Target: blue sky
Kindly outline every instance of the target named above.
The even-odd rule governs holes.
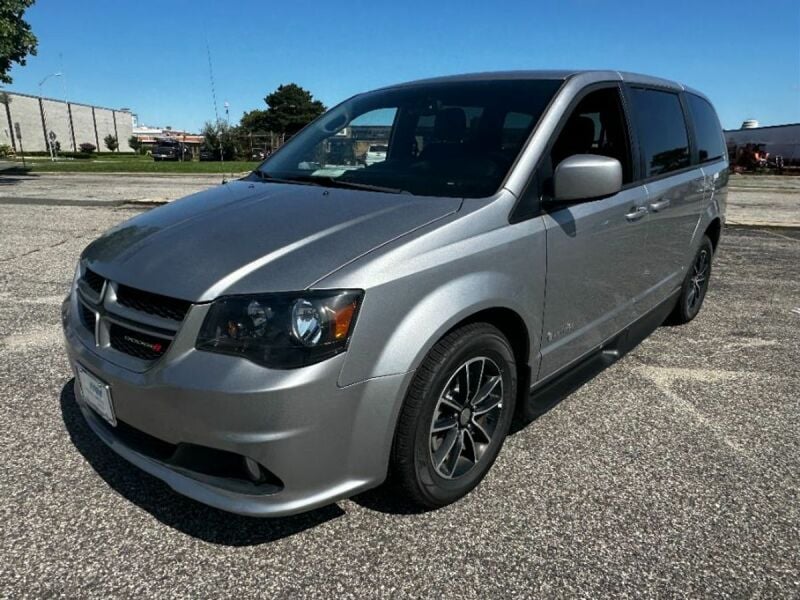
[[[489,70],[539,68],[606,68],[642,72],[680,81],[704,91],[715,103],[725,128],[738,127],[745,118],[757,118],[765,125],[800,121],[800,4],[797,0],[657,2],[618,0],[582,0],[485,2],[395,0],[391,2],[369,1],[243,2],[171,0],[151,1],[39,0],[26,15],[39,39],[39,54],[11,72],[15,82],[6,89],[37,94],[42,77],[63,70],[70,100],[112,107],[130,107],[148,124],[195,130],[214,115],[209,82],[206,39],[211,49],[219,108],[227,99],[232,123],[246,110],[265,107],[263,97],[281,83],[297,82],[329,106],[357,92],[400,81],[436,75]],[[43,85],[46,96],[63,97],[62,83],[53,78]]]

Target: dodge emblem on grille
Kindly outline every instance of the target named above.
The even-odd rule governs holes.
[[[124,334],[123,339],[132,344],[144,347],[153,351],[159,353],[161,352],[163,347],[161,343],[150,343]]]

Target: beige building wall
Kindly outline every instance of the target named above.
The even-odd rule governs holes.
[[[69,152],[74,151],[72,140],[72,136],[68,109],[65,103],[45,99],[41,102],[44,110],[44,117],[47,128],[48,136],[52,131],[56,136],[56,140],[60,145],[61,152]]]
[[[9,107],[14,128],[18,123],[22,139],[22,146],[26,152],[43,151],[47,150],[44,137],[44,132],[38,98],[13,94],[9,93],[10,103]],[[17,152],[21,146],[17,140]]]
[[[13,148],[11,133],[9,126],[5,105],[0,102],[0,145],[7,145]]]
[[[62,152],[69,152],[79,148],[81,143],[87,142],[96,146],[99,152],[108,152],[103,140],[106,135],[117,135],[119,144],[119,152],[132,152],[127,140],[132,134],[132,117],[130,112],[92,106],[72,103],[68,105],[62,101],[51,99],[43,99],[41,109],[38,97],[5,92],[8,94],[12,126],[9,127],[4,105],[0,103],[0,144],[8,144],[20,152],[20,144],[17,138],[15,127],[18,123],[22,139],[22,147],[25,152],[43,152],[48,150],[45,140],[45,128],[42,121],[46,121],[47,131],[54,131]],[[72,113],[72,127],[70,127],[70,108]],[[75,146],[73,148],[73,130]]]
[[[116,136],[114,124],[113,111],[107,109],[95,108],[95,119],[98,137],[100,145],[98,149],[101,152],[108,152],[108,148],[106,146],[104,141],[105,137],[109,135]]]
[[[125,112],[115,111],[116,124],[119,138],[119,148],[120,152],[133,152],[133,149],[129,145],[128,141],[133,134],[133,122],[131,113]]]
[[[72,104],[71,107],[76,145],[79,150],[81,143],[90,143],[96,146],[97,142],[95,138],[94,124],[92,110],[91,106]]]

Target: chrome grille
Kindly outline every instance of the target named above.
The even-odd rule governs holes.
[[[77,288],[79,316],[80,322],[91,334],[98,348],[105,348],[136,360],[150,363],[159,359],[167,352],[191,305],[188,301],[169,297],[126,286],[104,278],[86,268]]]

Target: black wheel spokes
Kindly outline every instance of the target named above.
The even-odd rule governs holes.
[[[503,390],[502,378],[497,364],[486,356],[469,360],[460,366],[449,380],[439,398],[430,428],[430,451],[433,464],[440,476],[447,478],[460,477],[469,471],[478,463],[491,442],[502,410]]]
[[[690,310],[694,309],[702,299],[708,279],[708,274],[710,263],[708,252],[704,249],[698,255],[693,266],[693,273],[690,282],[691,286],[688,292],[687,301],[687,305]]]

